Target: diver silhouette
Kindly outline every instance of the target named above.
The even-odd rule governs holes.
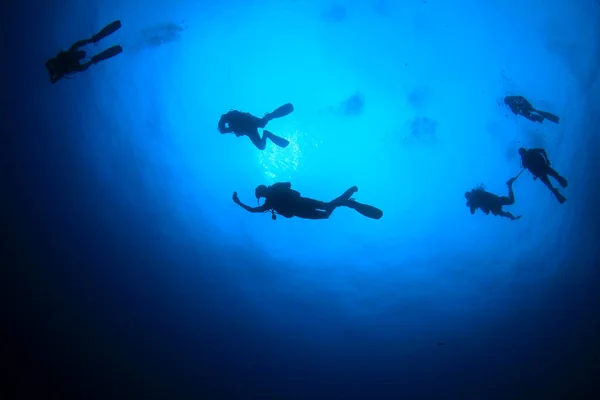
[[[470,208],[471,214],[474,214],[478,207],[488,216],[490,212],[495,216],[499,216],[508,218],[512,220],[516,220],[521,218],[521,216],[515,216],[511,213],[503,210],[502,207],[514,204],[515,202],[514,194],[512,186],[514,182],[520,174],[515,177],[508,180],[506,183],[508,187],[509,196],[500,196],[486,191],[480,188],[476,188],[466,192],[464,196],[467,200],[466,206]]]
[[[557,124],[559,123],[559,117],[555,115],[548,112],[542,111],[535,109],[532,105],[527,99],[522,96],[506,96],[504,99],[504,103],[508,106],[515,115],[519,115],[523,116],[531,121],[536,122],[543,123],[544,119],[547,119]]]
[[[266,147],[266,140],[269,139],[279,147],[284,148],[289,145],[289,141],[272,133],[264,129],[269,121],[276,118],[280,118],[290,114],[294,109],[292,103],[288,103],[269,113],[262,118],[255,117],[249,113],[232,110],[227,113],[222,115],[218,123],[218,131],[222,134],[233,133],[238,137],[246,135],[259,150],[264,150]],[[258,127],[263,129],[263,136],[261,137],[258,131]]]
[[[57,56],[46,61],[46,66],[49,72],[50,79],[53,84],[59,81],[60,79],[73,73],[86,71],[92,65],[120,54],[123,50],[120,45],[115,45],[92,57],[90,61],[83,63],[80,62],[86,57],[86,52],[79,48],[91,43],[96,43],[105,37],[113,33],[121,28],[121,22],[118,20],[107,25],[99,32],[88,39],[81,40],[73,44],[68,51],[60,51]]]
[[[528,149],[521,147],[518,151],[521,158],[522,166],[530,171],[534,177],[534,180],[539,178],[551,191],[559,202],[562,204],[567,200],[556,188],[554,188],[549,179],[550,176],[557,180],[564,189],[568,186],[568,181],[552,168],[550,161],[545,150],[540,148]]]
[[[384,212],[372,206],[360,203],[350,197],[359,190],[355,185],[347,190],[340,196],[329,202],[320,201],[310,198],[302,197],[298,191],[291,189],[291,183],[287,182],[278,182],[271,186],[259,185],[255,190],[255,196],[259,202],[261,198],[265,198],[265,202],[261,205],[257,207],[250,207],[244,204],[240,201],[236,192],[234,192],[232,198],[234,202],[249,212],[254,213],[271,211],[274,221],[276,218],[276,213],[286,218],[298,217],[299,218],[316,220],[329,218],[333,211],[337,208],[342,206],[354,209],[361,214],[369,218],[376,219],[380,219]]]

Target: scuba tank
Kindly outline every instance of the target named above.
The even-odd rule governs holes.
[[[259,185],[255,190],[255,196],[257,199],[257,205],[260,206],[260,198],[262,197],[269,198],[275,203],[282,200],[284,201],[289,198],[298,198],[302,196],[298,191],[291,189],[291,184],[288,182],[277,182],[270,186],[263,185]],[[276,213],[282,215],[273,208],[271,208],[272,219],[275,220],[277,219]]]

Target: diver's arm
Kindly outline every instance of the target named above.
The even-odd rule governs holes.
[[[247,211],[253,213],[260,213],[268,211],[268,207],[267,209],[264,204],[262,206],[256,207],[251,207],[244,204],[240,201],[239,200],[235,203],[237,204],[241,207],[245,209]]]
[[[540,151],[545,160],[547,165],[549,166],[551,163],[545,150],[546,149],[540,149]]]
[[[50,73],[50,79],[52,84],[54,84],[58,82],[63,76],[62,74],[54,74]]]
[[[247,211],[252,213],[265,212],[269,210],[265,203],[261,206],[257,207],[251,207],[244,204],[240,201],[237,195],[237,192],[234,192],[233,197],[233,201],[241,207],[245,209]]]
[[[477,207],[473,205],[470,205],[470,210],[471,214],[473,214],[474,215],[477,209]]]

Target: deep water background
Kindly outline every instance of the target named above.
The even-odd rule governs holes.
[[[385,1],[130,1],[24,1],[1,4],[2,54],[1,124],[2,330],[2,398],[32,398],[317,399],[598,399],[600,308],[598,258],[598,108],[600,93],[600,5],[594,0]],[[247,214],[230,200],[234,190],[252,206],[254,186],[288,180],[305,195],[329,200],[354,184],[360,188],[356,199],[381,207],[386,215],[379,221],[368,220],[348,209],[337,210],[328,221],[271,220],[268,214]],[[462,193],[479,184],[505,195],[505,181],[519,172],[518,146],[546,147],[555,168],[570,181],[562,207],[541,184],[525,172],[515,184],[517,203],[508,210],[524,216],[517,222],[468,212]],[[118,18],[124,28],[86,51],[92,54],[119,42],[125,53],[51,86],[43,62],[77,40],[88,37]],[[216,122],[231,107],[261,115],[287,102],[294,103],[295,113],[269,124],[269,129],[291,140],[289,148],[257,151],[246,138],[217,134]],[[507,93],[526,95],[536,107],[561,115],[561,124],[535,124],[510,114],[500,100]]]

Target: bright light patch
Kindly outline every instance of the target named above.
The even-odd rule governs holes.
[[[282,148],[269,143],[266,149],[258,154],[259,163],[264,170],[265,175],[273,182],[280,181],[288,179],[292,173],[297,171],[301,163],[303,155],[302,149],[298,143],[298,139],[303,134],[297,130],[290,135],[284,136],[291,142],[286,148]]]

